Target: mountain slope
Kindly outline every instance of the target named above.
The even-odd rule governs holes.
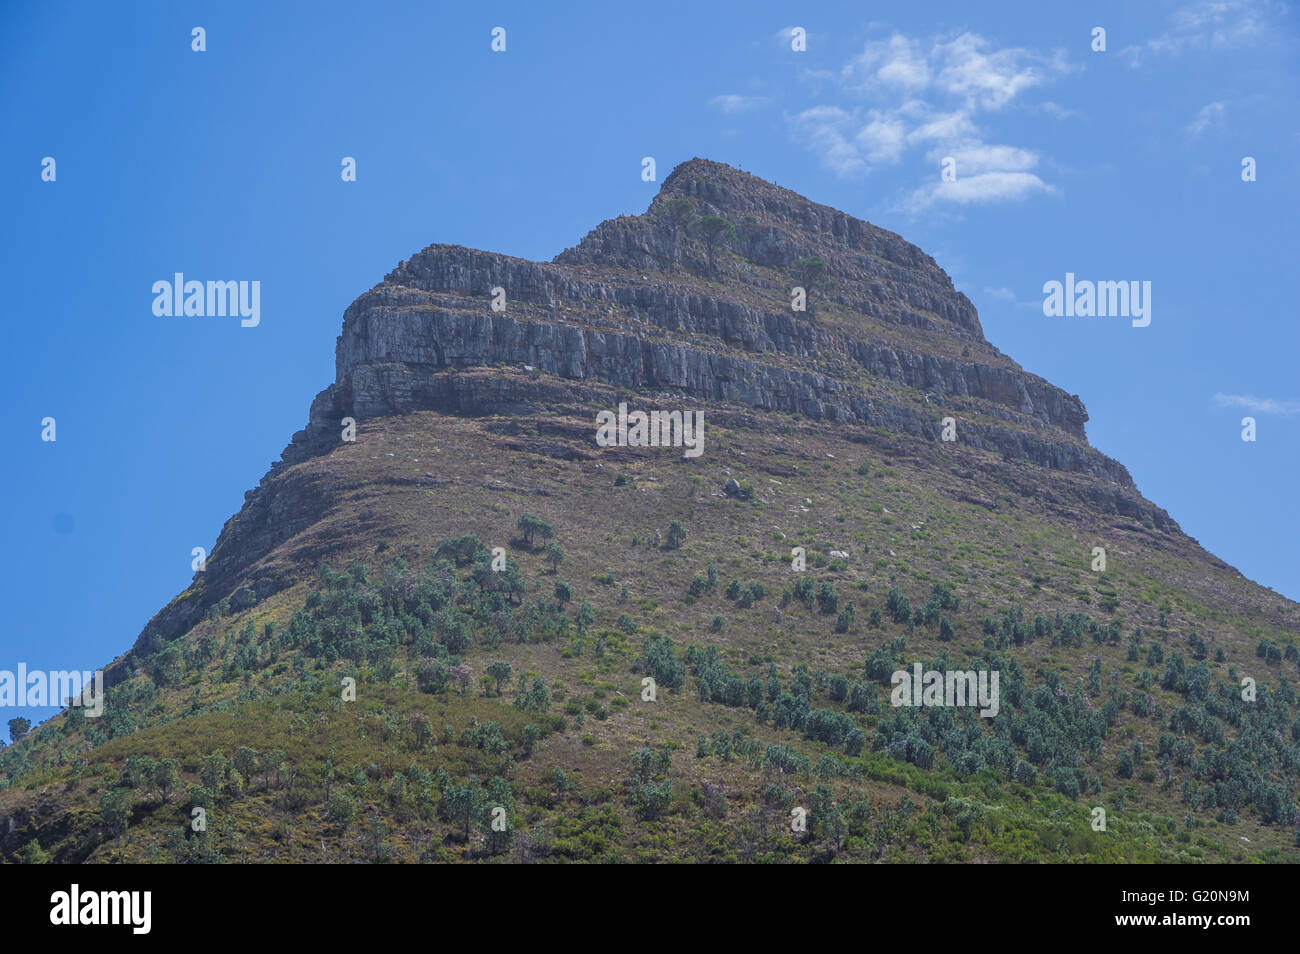
[[[58,860],[473,860],[1223,860],[1296,858],[1298,607],[1215,560],[1138,492],[1124,467],[1087,445],[1083,401],[1026,372],[984,340],[975,309],[928,256],[899,237],[719,163],[693,159],[671,173],[646,214],[606,221],[549,264],[438,244],[415,254],[345,310],[334,382],[313,400],[308,423],[223,529],[206,568],[105,672],[112,691],[102,721],[61,715],[1,754],[0,852],[24,858],[34,841]],[[914,665],[1001,673],[1001,712],[891,706],[890,673]],[[618,408],[704,412],[704,451],[597,445],[596,414]],[[702,233],[715,216],[735,231],[711,250]],[[563,551],[549,556],[526,520],[543,521]],[[207,833],[189,830],[192,807],[213,818]],[[809,311],[792,310],[792,286],[806,287]],[[791,831],[792,810],[807,810],[807,832]],[[1242,700],[1242,676],[1258,683],[1258,698]],[[793,547],[805,548],[806,570],[791,569]]]

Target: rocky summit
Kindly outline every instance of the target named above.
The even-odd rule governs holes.
[[[1300,725],[1295,690],[1300,606],[1254,584],[1203,549],[1136,488],[1125,467],[1088,445],[1084,402],[1025,370],[986,341],[975,308],[931,257],[899,236],[721,163],[696,158],[674,169],[644,214],[607,220],[546,264],[458,246],[431,245],[404,261],[344,310],[334,381],[312,400],[306,424],[224,527],[205,567],[106,670],[107,706],[98,720],[70,708],[0,755],[0,852],[15,859],[36,848],[61,860],[949,860],[1214,861],[1295,859]],[[693,425],[699,453],[684,454],[669,441],[624,440],[636,411]],[[183,829],[190,807],[207,807],[220,822],[202,836]]]

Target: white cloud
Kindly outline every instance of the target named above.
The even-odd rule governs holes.
[[[1022,92],[1049,80],[1053,75],[1070,71],[1068,65],[1060,53],[1046,56],[1020,48],[995,49],[988,40],[977,34],[966,32],[949,39],[936,38],[926,43],[895,33],[886,40],[868,42],[860,53],[843,67],[841,76],[847,88],[866,93],[900,89],[910,94],[930,90],[947,94],[960,100],[966,109],[999,109],[1007,105]]]
[[[859,89],[867,89],[874,84],[882,84],[907,90],[920,90],[929,85],[931,78],[930,64],[916,42],[899,34],[894,34],[887,40],[868,42],[861,53],[843,67],[842,75],[846,83]]]
[[[1287,415],[1300,414],[1300,402],[1280,400],[1269,398],[1261,398],[1250,395],[1237,395],[1217,393],[1213,396],[1214,404],[1219,407],[1235,407],[1263,414],[1272,414]]]
[[[1053,193],[1057,191],[1034,174],[1023,172],[1003,172],[999,171],[962,177],[950,182],[937,182],[914,190],[903,204],[904,209],[913,213],[923,211],[938,202],[946,202],[963,205],[1003,201],[1022,200],[1037,193]]]
[[[985,288],[984,293],[997,300],[1013,302],[1017,300],[1017,296],[1015,292],[1005,287],[997,288]]]
[[[855,136],[853,141],[865,155],[866,159],[872,163],[894,163],[900,160],[905,148],[908,131],[906,124],[898,117],[872,110],[869,120]]]
[[[754,96],[747,96],[739,94],[723,94],[712,98],[708,104],[728,114],[737,114],[751,110],[763,105],[768,101],[766,97]]]
[[[910,193],[903,206],[915,212],[942,201],[963,205],[982,202],[1013,201],[1056,190],[1032,172],[1040,157],[1029,149],[989,142],[978,121],[982,114],[994,114],[1011,107],[1030,90],[1072,70],[1060,53],[1044,54],[1020,48],[1000,48],[978,34],[967,32],[922,40],[895,33],[884,39],[871,41],[839,71],[837,90],[842,105],[818,105],[791,117],[791,130],[839,176],[861,177],[880,167],[908,161],[911,150],[926,149],[926,160],[934,166],[933,182]],[[947,155],[957,159],[957,182],[940,182],[938,163]]]
[[[1186,127],[1188,133],[1194,136],[1200,135],[1212,126],[1221,123],[1225,112],[1225,108],[1223,102],[1212,102],[1201,108],[1193,122]]]
[[[1201,0],[1172,14],[1165,31],[1144,43],[1127,46],[1120,52],[1134,68],[1140,65],[1147,54],[1176,56],[1188,52],[1222,51],[1251,44],[1265,37],[1272,25],[1273,15],[1284,16],[1288,12],[1285,4],[1264,0]]]
[[[921,123],[908,133],[908,144],[916,144],[933,141],[956,141],[975,138],[978,130],[967,114],[959,111],[946,114],[938,115]]]
[[[952,150],[951,156],[955,161],[956,171],[959,181],[965,177],[995,172],[1022,172],[1034,168],[1039,160],[1037,154],[1025,149],[1009,146],[976,144]],[[941,150],[935,150],[927,155],[937,165],[942,159]]]
[[[794,125],[805,138],[809,146],[821,156],[823,162],[839,175],[846,176],[858,175],[869,171],[866,161],[860,156],[859,149],[846,137],[851,125],[851,116],[845,110],[830,106],[819,106],[806,110],[794,118]]]
[[[941,66],[936,79],[936,87],[964,99],[969,108],[1000,109],[1025,90],[1040,84],[1053,69],[1053,62],[1039,62],[1039,58],[1022,49],[989,50],[989,42],[977,35],[965,33],[949,42],[935,45],[934,57]]]

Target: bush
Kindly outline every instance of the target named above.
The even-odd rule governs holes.
[[[326,814],[329,820],[346,828],[354,820],[356,812],[356,802],[345,793],[336,791],[330,795]]]
[[[843,674],[836,674],[830,678],[829,687],[829,695],[832,700],[838,702],[843,702],[848,698],[849,690],[849,685],[848,680]]]
[[[887,597],[886,609],[891,615],[894,623],[907,623],[912,617],[912,607],[909,599],[896,587],[891,587]]]
[[[429,693],[440,693],[444,691],[448,683],[449,673],[447,666],[439,659],[430,657],[424,657],[419,662],[417,674],[417,682],[420,690]]]
[[[838,605],[838,596],[832,582],[828,581],[822,583],[817,594],[817,600],[820,610],[824,614],[830,614],[836,612]]]
[[[1037,778],[1038,772],[1036,768],[1031,764],[1023,760],[1017,760],[1012,773],[1013,780],[1022,785],[1029,786],[1033,784]]]
[[[544,541],[548,540],[554,536],[554,531],[550,524],[530,514],[525,513],[518,519],[517,527],[523,535],[525,543],[532,548],[535,544],[535,540],[539,538]]]
[[[1116,775],[1121,778],[1130,778],[1133,773],[1133,756],[1130,750],[1125,750],[1120,753],[1117,762]]]
[[[674,520],[670,524],[667,536],[666,545],[666,549],[679,549],[685,541],[687,536],[687,532],[680,521]]]
[[[650,637],[643,643],[643,655],[644,667],[653,677],[658,685],[676,688],[684,685],[686,670],[681,661],[677,659],[673,642],[669,637]]]

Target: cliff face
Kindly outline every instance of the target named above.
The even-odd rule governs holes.
[[[320,517],[331,491],[285,469],[339,446],[343,418],[366,419],[425,410],[465,415],[538,414],[561,407],[588,415],[617,403],[620,388],[728,412],[777,412],[850,430],[874,428],[937,442],[943,416],[955,418],[963,445],[1000,454],[1003,461],[1080,475],[1086,483],[1076,497],[1089,510],[1137,517],[1161,531],[1178,532],[1168,514],[1141,498],[1123,466],[1087,445],[1082,401],[1021,368],[986,342],[974,307],[930,257],[898,236],[725,165],[696,159],[675,168],[645,214],[607,220],[548,264],[454,246],[432,245],[409,258],[347,308],[336,348],[336,380],[312,402],[308,422],[219,537],[204,579],[150,622],[139,643],[175,637],[224,596],[253,602],[282,586],[280,578],[255,566],[261,557]],[[731,224],[735,237],[713,249],[672,213],[682,211],[686,199],[692,220],[717,215]],[[791,292],[807,259],[823,262],[825,279],[809,280],[809,311],[792,310]],[[504,310],[491,307],[496,288],[504,290]]]
[[[1128,487],[1132,482],[1123,467],[1086,447],[1083,402],[1016,366],[984,341],[975,309],[930,257],[897,236],[724,165],[695,159],[675,169],[645,215],[606,221],[551,263],[536,263],[454,246],[432,245],[405,262],[348,308],[336,351],[336,382],[313,404],[309,432],[337,430],[338,420],[441,407],[447,391],[438,378],[449,371],[477,366],[526,365],[567,380],[678,393],[687,397],[837,421],[882,426],[918,435],[933,432],[939,415],[923,411],[956,396],[987,405],[963,435],[990,449],[1045,466],[1096,474]],[[736,240],[710,266],[705,244],[668,220],[667,204],[676,198],[690,200],[698,216],[720,215],[735,226]],[[834,287],[810,289],[816,315],[790,309],[798,260],[820,258]],[[506,295],[505,311],[490,308],[493,287]],[[881,384],[918,391],[905,401]],[[474,414],[475,406],[457,405],[449,410]]]

